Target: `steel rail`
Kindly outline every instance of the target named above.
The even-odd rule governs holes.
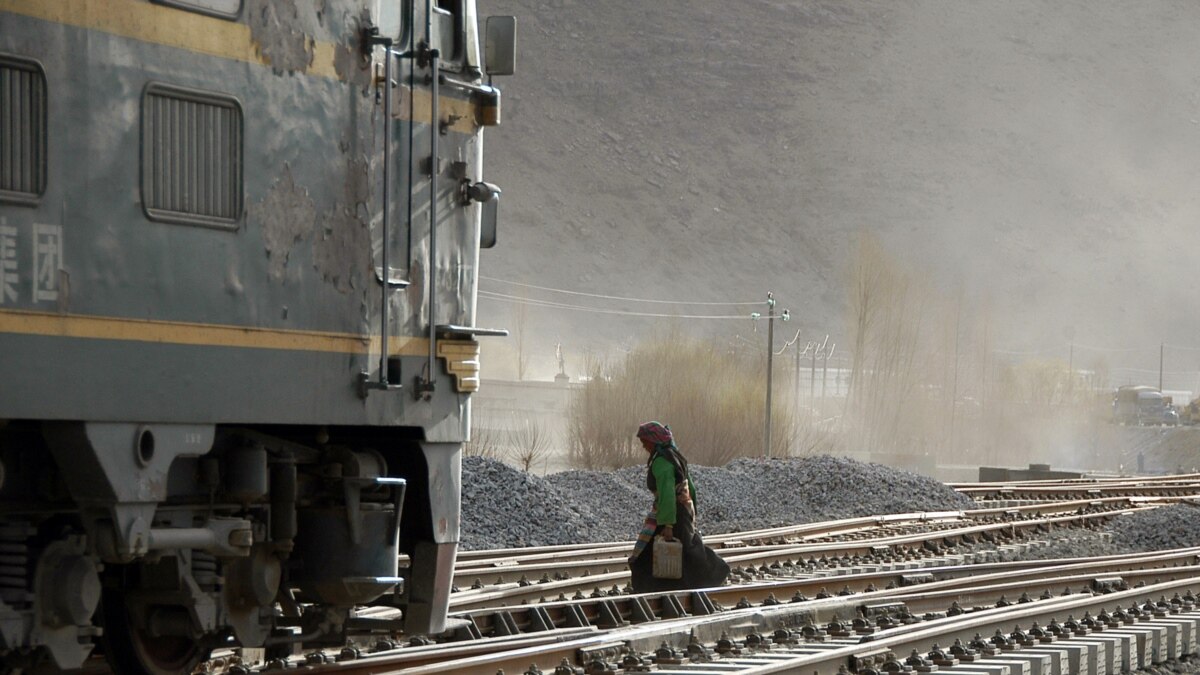
[[[644,627],[642,643],[650,636],[678,641],[678,635],[695,635],[701,626],[732,628],[745,623],[746,618],[768,613],[776,617],[778,626],[780,617],[789,617],[786,624],[813,626],[829,621],[828,632],[835,635],[852,629],[857,634],[893,635],[882,622],[878,627],[860,622],[870,608],[901,608],[911,621],[911,616],[949,614],[957,601],[964,611],[978,611],[1000,601],[1007,594],[1010,603],[1020,590],[1044,586],[1048,591],[1066,585],[1085,589],[1095,578],[1119,572],[1121,584],[1158,583],[1181,576],[1200,577],[1200,569],[1194,564],[1200,548],[1161,553],[1113,556],[1100,560],[1082,559],[983,566],[1015,568],[969,578],[945,579],[916,587],[899,588],[779,605],[764,603],[761,607],[727,611],[711,617],[683,617]],[[517,653],[519,661],[539,653],[537,662],[552,667],[564,655],[613,643],[613,634],[601,635],[591,626],[550,627],[536,634],[493,638],[444,646],[410,647],[386,650],[376,654],[356,651],[345,661],[321,664],[338,658],[326,655],[314,660],[311,655],[302,665],[308,672],[372,673],[399,672],[395,669],[423,668],[438,672],[465,672],[460,669],[483,658],[493,673],[500,658],[495,652]],[[745,587],[709,590],[709,594],[744,592]],[[1093,586],[1098,590],[1109,591],[1116,587],[1111,577],[1103,584]],[[658,596],[655,607],[659,616],[668,604]],[[616,628],[632,617],[619,616]],[[553,612],[557,609],[546,605],[542,612]],[[970,565],[956,570],[967,575]],[[630,604],[638,595],[621,601]],[[732,597],[713,596],[729,602]],[[522,669],[532,661],[518,664]]]
[[[719,672],[758,673],[794,672],[834,675],[847,667],[882,666],[882,661],[913,650],[924,652],[932,649],[935,643],[948,644],[956,639],[967,643],[975,636],[1039,623],[1049,625],[1084,612],[1097,614],[1130,603],[1153,602],[1156,596],[1200,592],[1200,575],[1097,596],[1089,593],[1055,597],[1022,604],[986,608],[957,615],[932,615],[926,620],[859,632],[844,624],[830,622],[837,638],[785,647],[778,651],[740,653],[744,647],[726,637],[719,638],[734,650],[731,657],[711,663],[712,670],[725,666],[743,666]],[[387,668],[383,657],[368,671],[371,675],[461,673],[521,672],[531,664],[550,670],[563,661],[567,667],[589,664],[589,658],[619,658],[620,654],[652,652],[658,645],[682,647],[690,637],[703,636],[715,643],[714,632],[722,635],[737,625],[760,637],[773,626],[798,626],[798,614],[812,615],[813,609],[793,606],[739,610],[723,616],[679,619],[656,625],[621,629],[584,639],[460,659],[413,668]],[[844,600],[826,603],[826,613],[833,613],[832,607],[839,604],[842,612],[869,609],[864,603]]]
[[[944,511],[940,512],[920,512],[861,517],[745,531],[708,535],[704,539],[711,546],[718,547],[730,542],[740,546],[747,540],[780,539],[798,537],[822,537],[868,530],[891,524],[935,522],[939,520],[954,520],[963,518],[963,511]],[[464,567],[487,564],[493,559],[523,558],[533,556],[555,559],[568,559],[574,554],[585,554],[596,547],[627,548],[633,543],[632,535],[629,541],[576,544],[469,551],[459,552],[459,564]]]
[[[1200,496],[1200,483],[1189,483],[1175,484],[1116,484],[1108,485],[1086,484],[1010,485],[1002,485],[991,487],[961,487],[956,489],[959,493],[977,500],[986,497],[994,498],[1016,496],[1062,500],[1072,498],[1078,495],[1141,497],[1191,497]]]
[[[552,556],[538,556],[522,559],[498,558],[489,566],[482,565],[456,568],[455,583],[460,587],[498,584],[523,578],[528,581],[548,580],[552,574],[555,579],[607,573],[613,569],[624,567],[633,545],[631,541],[618,547],[607,546],[589,551],[578,551],[573,559],[556,559]],[[840,542],[872,542],[887,538],[910,536],[923,536],[932,537],[953,527],[953,523],[936,523],[933,530],[913,527],[887,527],[846,538],[836,537],[817,537],[786,543],[752,544],[712,546],[706,538],[705,542],[723,556],[757,554],[790,549],[802,543],[810,545],[822,545]]]
[[[816,654],[806,654],[777,663],[744,669],[740,675],[767,675],[775,673],[806,673],[814,675],[837,675],[853,660],[865,655],[874,657],[884,652],[899,654],[928,651],[935,643],[947,643],[953,640],[970,641],[975,634],[990,634],[996,630],[1004,631],[1014,625],[1048,624],[1071,614],[1097,613],[1124,603],[1152,602],[1155,595],[1200,590],[1200,578],[1192,577],[1103,596],[1063,597],[1043,603],[997,608],[970,614],[931,621],[915,630],[905,627],[873,635],[869,645],[853,645]]]
[[[946,483],[947,486],[954,489],[980,487],[991,487],[1015,485],[1091,484],[1101,486],[1111,484],[1131,484],[1136,485],[1174,483],[1200,483],[1200,473],[1158,476],[1092,477],[1056,479],[1033,479]]]
[[[1090,522],[1111,518],[1128,511],[1107,511],[1103,512],[1055,516],[1018,521],[986,523],[921,535],[911,535],[862,541],[795,545],[759,552],[723,555],[730,565],[761,567],[787,563],[794,567],[800,560],[802,565],[824,558],[854,558],[883,561],[907,553],[917,557],[931,557],[941,552],[943,545],[957,544],[978,538],[1007,539],[1015,537],[1017,532],[1065,526],[1074,523],[1086,526]],[[620,570],[567,579],[545,579],[536,583],[512,583],[461,590],[450,597],[450,610],[458,612],[475,609],[544,601],[557,595],[564,598],[613,585],[619,587],[627,582],[628,570]]]
[[[1017,603],[1021,595],[1029,591],[1050,590],[1033,586],[1054,573],[1054,583],[1090,585],[1097,578],[1127,575],[1134,576],[1167,572],[1173,574],[1178,570],[1200,571],[1200,548],[1190,548],[1164,553],[1159,552],[1102,559],[1071,559],[1052,561],[1024,561],[1020,564],[1008,563],[961,565],[920,570],[929,580],[913,581],[914,575],[896,571],[868,573],[810,579],[767,581],[745,586],[726,586],[706,591],[714,602],[731,605],[744,600],[754,603],[768,601],[773,596],[776,600],[786,602],[797,593],[815,597],[831,593],[830,586],[841,587],[831,592],[838,594],[908,592],[918,588],[922,594],[955,591],[980,584],[992,586],[1003,585],[1017,592],[1012,601]]]
[[[726,550],[737,549],[741,552],[762,551],[798,543],[831,540],[837,537],[868,536],[886,527],[910,527],[949,525],[967,520],[1010,520],[1051,513],[1073,513],[1081,509],[1127,508],[1154,502],[1148,499],[1121,497],[1043,503],[1017,508],[995,508],[958,512],[941,512],[925,514],[902,514],[811,523],[801,526],[725,534],[705,537],[706,544],[722,553]],[[460,589],[474,585],[488,585],[520,579],[537,580],[544,574],[579,576],[585,574],[602,574],[624,565],[633,541],[595,544],[468,552],[456,566],[455,583]],[[762,539],[781,540],[785,543],[751,543]]]
[[[912,614],[946,614],[954,601],[971,610],[971,618],[994,610],[978,608],[996,602],[999,593],[1018,596],[1020,591],[1035,586],[1068,585],[1084,587],[1099,575],[1118,575],[1124,583],[1144,582],[1155,588],[1174,583],[1199,583],[1200,568],[1195,565],[1200,549],[1183,549],[1159,554],[1118,556],[1096,559],[1041,562],[1015,562],[925,569],[922,573],[937,571],[942,578],[914,587],[902,587],[901,577],[916,570],[852,574],[724,587],[705,591],[707,601],[728,606],[740,601],[760,605],[699,618],[686,616],[636,628],[642,640],[688,627],[689,634],[700,634],[696,626],[734,625],[728,622],[767,613],[812,622],[844,620],[870,603],[900,603]],[[950,529],[853,541],[814,543],[817,538],[834,536],[820,531],[830,523],[809,524],[799,536],[794,527],[725,534],[723,541],[733,545],[722,550],[731,562],[751,565],[790,562],[794,569],[807,553],[811,563],[814,553],[861,557],[883,545],[895,552],[917,546],[912,555],[928,558],[946,546],[993,533],[994,540],[1006,540],[1021,532],[1072,523],[1086,524],[1176,499],[1133,497],[1108,497],[1038,504],[1019,508],[998,508],[930,514],[901,514],[834,521],[834,531],[846,536],[857,536],[872,529],[905,527],[922,523]],[[594,625],[547,628],[535,634],[510,635],[446,646],[433,645],[355,655],[353,660],[322,664],[309,661],[305,671],[359,673],[428,672],[495,672],[506,664],[519,671],[533,661],[513,666],[533,653],[578,654],[581,648],[600,652],[633,642],[632,638],[601,635]],[[794,603],[786,602],[791,594],[825,583],[833,582],[859,594]],[[747,534],[787,531],[800,538],[804,544],[743,545]],[[937,621],[872,631],[872,652],[882,638],[899,639],[909,630],[921,632]],[[618,598],[617,626],[631,620],[626,608],[637,595]],[[867,586],[890,575],[897,588],[866,591]],[[686,602],[678,595],[673,606],[684,609],[683,614],[695,614],[694,595]],[[541,607],[549,616],[578,602],[552,602]],[[656,616],[669,614],[661,595],[650,605]],[[1021,607],[1061,602],[1062,596],[1034,602],[1020,602],[1007,598]],[[1119,511],[1081,512],[1106,507],[1124,507]],[[809,668],[804,655],[798,667]],[[938,539],[931,550],[923,544]],[[988,568],[991,573],[970,575]],[[486,609],[470,614],[484,616]]]
[[[811,538],[865,531],[888,525],[916,524],[983,518],[1071,511],[1079,508],[1104,506],[1117,507],[1131,506],[1144,501],[1155,501],[1156,498],[1145,498],[1121,496],[1076,499],[1025,505],[1017,507],[992,507],[954,511],[919,512],[866,516],[753,530],[707,535],[704,540],[712,546],[742,545],[747,541],[798,538]],[[530,556],[541,556],[560,559],[598,547],[626,547],[632,544],[631,540],[623,541],[512,548],[459,551],[458,557],[460,566],[486,565],[493,559],[518,559]]]
[[[947,566],[922,570],[921,575],[929,578],[913,582],[911,571],[872,572],[812,579],[766,580],[749,585],[716,587],[702,590],[708,601],[718,606],[772,605],[855,595],[877,599],[916,593],[944,599],[944,610],[963,588],[1001,588],[1012,595],[1007,601],[1020,602],[1027,591],[1054,591],[1052,585],[1097,586],[1092,582],[1099,577],[1106,580],[1100,587],[1109,588],[1120,578],[1137,578],[1161,574],[1178,575],[1184,568],[1196,573],[1199,547],[1166,552],[1143,553],[1097,559],[1089,558]],[[594,625],[601,627],[615,618],[635,623],[646,618],[646,608],[637,608],[636,596],[627,601],[606,597],[539,604],[533,615],[551,616],[557,623],[583,615]],[[498,629],[496,621],[503,621],[505,629],[536,630],[540,629],[528,607],[477,610],[458,614],[457,618],[470,619],[481,634],[487,635]],[[692,615],[703,612],[693,591],[644,595],[654,616],[661,616],[666,607],[675,606]],[[606,616],[597,605],[605,604],[612,616]],[[1049,584],[1039,589],[1034,582]],[[939,609],[922,607],[921,612]]]

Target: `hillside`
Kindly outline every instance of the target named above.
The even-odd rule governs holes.
[[[1191,311],[1190,260],[1200,241],[1196,220],[1200,146],[1200,82],[1192,66],[1200,55],[1200,7],[1186,0],[1102,4],[1083,0],[941,1],[726,0],[485,0],[482,12],[519,16],[519,75],[504,79],[505,124],[488,133],[487,177],[504,188],[500,247],[484,253],[485,277],[597,294],[704,301],[760,300],[770,288],[799,319],[798,327],[815,334],[842,334],[843,268],[858,230],[876,231],[896,254],[949,288],[996,308],[998,344],[1037,348],[1061,344],[1066,332],[1091,345],[1154,347],[1161,341],[1197,345],[1200,321]],[[480,300],[482,325],[524,325],[532,340],[530,377],[553,373],[553,343],[563,342],[571,375],[579,372],[585,350],[601,351],[663,326],[664,321],[534,307],[520,320],[512,304],[486,297]],[[483,290],[573,304],[666,313],[744,314],[759,308],[645,306],[550,294],[485,279]],[[684,332],[727,335],[752,331],[749,321],[683,320]],[[485,377],[511,376],[513,359],[504,354],[485,362]]]

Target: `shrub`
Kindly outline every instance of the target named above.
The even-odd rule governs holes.
[[[712,343],[670,336],[639,345],[617,362],[595,363],[587,381],[569,405],[570,457],[575,466],[592,470],[610,469],[642,463],[645,455],[634,434],[639,423],[655,419],[670,426],[689,461],[704,465],[722,465],[737,457],[763,454],[765,359],[733,355]],[[796,438],[791,402],[779,395],[772,405],[772,456],[785,456]]]

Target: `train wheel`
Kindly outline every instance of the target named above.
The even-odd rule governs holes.
[[[101,601],[104,625],[103,646],[107,660],[115,673],[134,675],[186,675],[193,672],[196,666],[208,657],[210,650],[191,638],[172,636],[153,636],[143,627],[133,621],[125,600],[124,594],[120,589],[105,588]]]

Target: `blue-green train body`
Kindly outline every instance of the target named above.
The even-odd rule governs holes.
[[[471,0],[0,0],[0,664],[77,669],[98,645],[119,672],[185,672],[214,648],[343,644],[350,608],[369,602],[394,605],[410,634],[443,631],[458,536],[460,464],[479,367],[475,306],[481,242],[492,240],[498,189],[482,180],[482,133],[499,121],[499,95],[485,71],[482,23]],[[511,71],[512,23],[500,20],[488,53],[494,75]]]

